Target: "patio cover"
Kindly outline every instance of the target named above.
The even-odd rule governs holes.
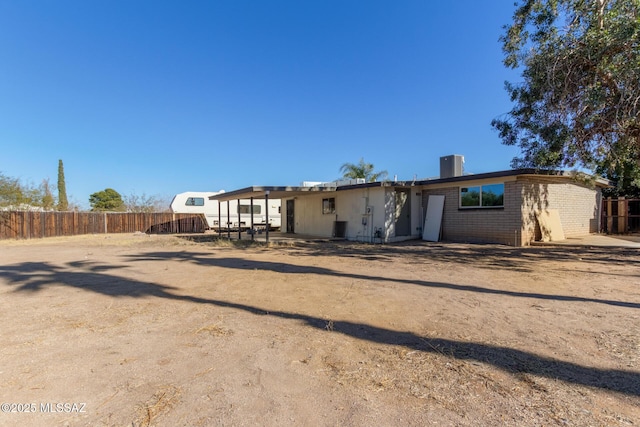
[[[272,199],[280,199],[288,197],[293,197],[301,195],[308,195],[314,193],[332,193],[336,191],[337,187],[303,187],[281,186],[252,186],[211,196],[210,195],[209,200],[216,200],[222,202],[240,199],[263,198],[267,196]]]

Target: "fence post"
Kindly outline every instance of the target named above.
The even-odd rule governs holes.
[[[608,234],[612,234],[613,232],[613,225],[612,204],[612,198],[608,197],[606,201],[607,203],[607,207],[606,211],[607,213],[606,220],[607,228],[606,230]]]
[[[626,201],[624,197],[618,197],[618,226],[617,233],[627,233],[627,205]]]

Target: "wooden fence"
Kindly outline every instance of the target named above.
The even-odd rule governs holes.
[[[620,234],[640,232],[640,199],[614,198],[603,199],[602,210],[601,231],[610,234]]]
[[[0,239],[24,239],[88,234],[127,233],[141,232],[157,234],[162,233],[203,233],[207,227],[206,220],[203,215],[189,214],[157,213],[112,213],[90,212],[42,212],[20,211],[0,211]]]

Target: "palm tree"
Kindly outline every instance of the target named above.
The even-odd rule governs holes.
[[[343,174],[343,178],[355,179],[358,178],[364,178],[366,182],[372,182],[377,181],[380,179],[384,179],[387,175],[387,171],[382,171],[374,172],[374,165],[370,163],[366,163],[362,157],[358,164],[346,163],[341,166],[340,170]]]

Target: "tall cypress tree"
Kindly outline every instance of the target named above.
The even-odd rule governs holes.
[[[66,211],[68,208],[68,201],[66,191],[66,187],[64,173],[64,169],[62,160],[59,160],[58,171],[58,205],[57,207],[58,211]]]

